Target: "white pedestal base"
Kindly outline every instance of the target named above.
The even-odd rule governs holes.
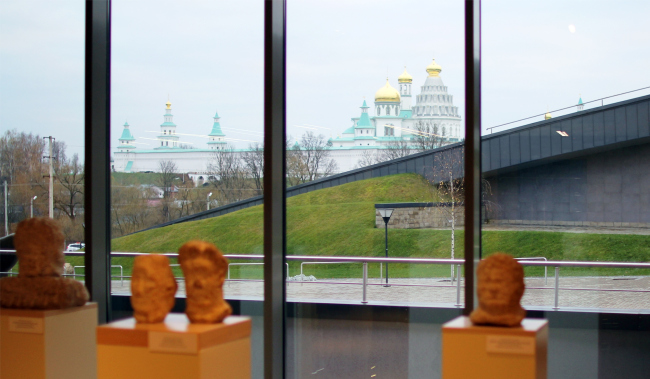
[[[97,304],[88,302],[85,306],[58,310],[36,310],[0,309],[0,379],[78,378],[94,378],[96,374],[96,348],[95,329],[97,325]]]
[[[546,379],[547,370],[548,321],[539,319],[524,319],[521,326],[516,328],[487,326],[474,326],[467,316],[461,316],[443,325],[442,375],[443,379],[491,378]]]
[[[222,324],[190,324],[185,314],[169,314],[164,323],[154,324],[139,324],[132,318],[97,327],[98,379],[154,378],[158,379],[175,378],[201,379],[206,378],[249,379],[251,375],[251,359],[250,342],[251,322],[249,318],[233,316],[226,318]]]

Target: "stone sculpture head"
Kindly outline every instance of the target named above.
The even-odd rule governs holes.
[[[187,300],[186,313],[192,323],[218,323],[231,314],[231,307],[223,298],[222,286],[224,282],[228,264],[226,259],[216,247],[212,244],[201,241],[190,241],[182,246],[179,251],[179,262],[183,271],[185,278]]]
[[[14,243],[19,263],[19,277],[59,277],[63,274],[64,258],[63,252],[64,246],[64,236],[58,223],[53,219],[46,217],[38,217],[24,220],[18,224],[14,238]]]
[[[177,285],[169,264],[169,260],[166,256],[152,254],[135,257],[132,275],[131,288],[132,294],[131,301],[134,311],[134,316],[137,322],[146,323],[158,323],[163,321],[174,305]]]
[[[525,310],[521,307],[520,302],[525,290],[523,267],[510,255],[502,253],[496,253],[479,262],[477,273],[477,294],[480,307],[469,316],[475,324],[486,324],[510,326],[518,325],[525,316]]]

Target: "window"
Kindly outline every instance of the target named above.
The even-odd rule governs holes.
[[[559,291],[555,291],[555,268],[525,266],[527,289],[523,304],[530,307],[546,306],[569,310],[589,308],[603,310],[650,307],[641,300],[637,278],[648,274],[647,269],[607,267],[612,262],[623,261],[632,264],[647,261],[645,249],[636,245],[650,224],[646,224],[644,194],[650,193],[650,187],[637,178],[649,175],[648,166],[640,163],[648,147],[643,143],[635,144],[643,132],[636,128],[645,122],[647,103],[639,92],[592,103],[591,108],[579,113],[573,108],[553,114],[553,118],[542,126],[535,125],[543,116],[486,130],[483,145],[484,180],[489,189],[485,195],[486,213],[489,223],[484,227],[483,238],[484,254],[506,249],[507,235],[528,240],[529,248],[522,251],[518,245],[507,248],[513,255],[533,261],[582,261],[588,266],[577,268],[558,265]],[[619,16],[612,21],[622,27],[614,32],[594,27],[598,18],[610,14],[611,9],[601,4],[591,8],[588,16],[576,8],[565,9],[564,16],[576,23],[562,27],[562,32],[544,41],[533,42],[535,31],[550,31],[555,28],[545,9],[534,13],[525,12],[526,7],[515,7],[501,13],[500,6],[488,7],[485,16],[485,63],[515,54],[518,59],[535,61],[536,50],[543,50],[545,46],[567,38],[572,41],[584,38],[603,40],[598,50],[605,55],[624,54],[615,40],[627,39],[638,32],[622,26],[638,18],[633,7],[618,7]],[[578,79],[569,73],[573,66],[584,66],[589,60],[584,54],[592,49],[575,44],[575,49],[567,50],[567,61],[561,65],[545,95],[528,88],[515,94],[509,91],[523,81],[531,80],[543,66],[542,62],[531,63],[524,74],[514,65],[486,66],[492,78],[483,83],[484,127],[492,127],[539,113],[529,102],[533,97],[550,96],[553,100],[549,106],[551,110],[576,104],[582,87],[600,75],[595,67],[584,67]],[[520,37],[501,32],[495,25],[513,16],[530,26]],[[641,86],[607,84],[591,94],[591,99],[615,95]],[[616,67],[623,81],[637,75],[638,67],[628,60],[622,60]],[[521,103],[519,116],[505,116],[498,104],[512,104]],[[530,41],[530,47],[525,49],[505,49],[503,43],[522,39]],[[490,132],[502,132],[501,143],[497,146]],[[617,146],[623,140],[636,145],[627,147]],[[605,148],[606,152],[590,150],[597,146]],[[552,122],[562,114],[562,121]]]
[[[67,2],[61,12],[59,3],[45,2],[27,4],[12,0],[7,0],[0,6],[0,39],[4,42],[0,48],[0,73],[2,110],[0,116],[0,195],[3,200],[0,237],[15,233],[19,223],[32,217],[51,217],[61,226],[66,243],[63,249],[76,251],[84,242],[85,147],[84,118],[84,3]],[[84,256],[65,256],[64,273],[73,279],[84,280]],[[2,256],[2,272],[12,272],[1,276],[16,275],[19,269],[12,258],[10,265],[5,266],[7,256]],[[109,169],[111,163],[107,162],[105,169]],[[54,175],[48,175],[51,166]],[[54,201],[48,201],[50,192]]]
[[[337,320],[328,320],[324,321],[315,317],[311,319],[304,319],[292,316],[287,324],[290,329],[290,334],[287,334],[287,340],[289,340],[289,346],[287,354],[288,364],[286,370],[292,373],[297,377],[305,377],[310,375],[321,368],[332,371],[324,371],[329,374],[338,367],[353,367],[352,365],[346,366],[339,364],[335,365],[324,359],[325,356],[323,350],[319,350],[318,345],[313,343],[315,339],[312,335],[324,336],[325,341],[319,340],[325,345],[330,346],[334,345],[348,347],[354,347],[355,354],[352,357],[354,361],[354,367],[360,367],[365,370],[362,375],[366,375],[368,367],[374,367],[369,364],[371,359],[377,358],[377,355],[363,355],[365,346],[373,344],[356,344],[352,337],[359,336],[353,332],[359,330],[368,331],[370,338],[377,338],[378,335],[385,338],[385,334],[379,334],[391,330],[390,337],[396,337],[390,340],[394,343],[390,346],[398,348],[401,354],[391,355],[391,359],[397,362],[393,367],[398,367],[393,371],[389,371],[390,368],[381,366],[383,373],[388,373],[388,377],[403,377],[405,373],[412,374],[417,377],[417,372],[425,372],[417,370],[424,366],[418,366],[414,369],[412,365],[417,365],[421,362],[427,362],[426,371],[430,373],[433,370],[439,370],[436,359],[433,355],[437,354],[436,347],[430,347],[437,344],[431,343],[432,339],[427,338],[436,334],[432,330],[437,330],[438,326],[434,324],[427,324],[418,322],[414,315],[415,313],[428,315],[432,308],[418,307],[417,311],[399,313],[401,311],[397,308],[383,311],[391,317],[412,321],[409,323],[402,322],[398,323],[390,323],[388,329],[385,328],[387,324],[367,321],[361,321],[361,323],[347,319],[345,315],[339,314],[336,315]],[[579,362],[584,369],[580,371],[584,376],[589,377],[607,376],[607,373],[616,370],[617,374],[623,377],[642,377],[638,364],[621,364],[620,360],[615,359],[605,354],[611,354],[612,349],[618,351],[632,363],[639,363],[638,355],[632,354],[623,354],[622,350],[628,352],[631,350],[625,350],[625,346],[630,346],[629,340],[625,343],[610,343],[613,341],[620,342],[624,339],[619,336],[620,337],[612,337],[617,335],[617,331],[608,330],[607,333],[599,334],[597,327],[590,328],[586,325],[582,325],[567,327],[563,327],[556,329],[554,335],[552,333],[551,338],[554,338],[551,353],[549,356],[549,377],[568,377],[567,372],[563,372],[563,367],[575,367],[575,363]],[[486,131],[483,142],[482,158],[486,168],[484,170],[484,178],[492,183],[491,195],[485,194],[485,198],[481,199],[485,205],[490,201],[497,203],[506,201],[504,204],[513,206],[503,206],[495,208],[497,213],[490,214],[488,208],[485,214],[491,217],[496,217],[493,215],[501,215],[502,210],[507,217],[515,216],[520,218],[526,210],[525,206],[519,207],[519,201],[517,200],[517,207],[507,201],[513,202],[520,197],[519,190],[523,193],[527,193],[527,191],[538,192],[543,195],[548,193],[544,191],[544,187],[533,181],[528,182],[519,180],[524,177],[533,177],[540,173],[531,171],[523,173],[517,178],[510,174],[517,171],[518,167],[511,167],[507,169],[501,169],[501,163],[514,166],[522,164],[522,159],[530,159],[525,155],[528,154],[521,149],[523,145],[521,141],[527,137],[519,135],[519,144],[516,138],[509,135],[505,139],[503,134],[490,137]],[[529,8],[535,5],[521,4],[514,7],[510,4],[504,6],[497,3],[489,3],[491,4],[482,3],[485,5],[483,16],[484,25],[483,38],[489,46],[489,41],[508,40],[509,35],[500,35],[497,33],[506,33],[498,28],[489,29],[495,25],[503,25],[503,21],[499,17],[510,21],[514,20],[517,21],[525,15],[540,14],[541,8]],[[583,148],[585,147],[584,130],[585,125],[584,121],[582,125],[583,135],[581,142],[577,142],[577,139],[574,140],[575,135],[574,131],[579,129],[572,123],[568,126],[572,129],[564,128],[561,129],[569,136],[563,136],[557,133],[551,135],[550,132],[548,137],[542,136],[540,130],[539,145],[539,154],[541,159],[543,149],[548,158],[552,156],[559,158],[564,154],[576,154],[580,152],[573,151],[575,143],[582,143]],[[579,201],[572,202],[571,195],[579,192],[583,189],[583,194],[587,193],[587,197],[592,195],[597,192],[588,185],[579,184],[577,178],[581,177],[576,174],[575,167],[570,165],[576,162],[574,159],[565,169],[567,174],[563,173],[559,176],[552,169],[555,167],[547,168],[552,175],[558,176],[552,181],[557,185],[566,185],[569,189],[569,201],[558,201],[562,203],[568,203],[569,214],[573,211],[576,214],[580,209]],[[608,170],[608,177],[603,179],[603,183],[606,181],[614,187],[616,191],[605,192],[612,198],[618,199],[618,194],[620,197],[627,196],[631,198],[636,198],[637,194],[633,193],[633,188],[641,189],[644,184],[640,182],[634,182],[633,177],[629,176],[625,177],[625,181],[622,179],[625,173],[612,173]],[[297,5],[293,3],[289,14],[288,27],[288,34],[300,35],[301,33],[306,35],[310,32],[314,33],[318,32],[318,23],[313,31],[307,27],[311,20],[300,21],[292,19],[292,17],[299,18],[300,17],[307,18],[304,16],[310,14],[309,9],[304,7],[310,6],[303,4]],[[634,119],[632,115],[636,114],[637,125],[643,125],[644,119],[638,117],[644,113],[639,109],[646,109],[643,103],[644,99],[640,99],[634,100],[630,97],[631,103],[626,103],[627,109],[616,111],[616,105],[610,102],[611,108],[602,109],[603,117],[611,117],[607,120],[613,120],[616,122],[618,112],[619,121],[622,114],[627,121],[628,116],[632,119]],[[484,84],[483,90],[486,95],[482,97],[485,101],[482,115],[485,119],[483,123],[486,127],[508,121],[500,121],[488,122],[488,120],[496,120],[496,118],[491,119],[488,117],[496,117],[494,115],[503,113],[503,107],[497,104],[504,104],[498,100],[498,96],[492,96],[494,103],[492,104],[487,100],[491,91],[496,91],[489,85],[493,85],[497,82],[490,82],[489,76],[485,74],[484,78],[486,81]],[[556,233],[549,237],[559,243],[555,245],[561,247],[559,250],[563,258],[584,257],[584,252],[590,246],[586,243],[572,244],[566,242],[576,237],[568,236],[566,232],[551,232]],[[642,144],[638,144],[627,151],[615,151],[617,146],[611,146],[611,154],[604,157],[596,157],[608,164],[614,164],[619,160],[630,161],[635,160],[641,162],[637,157],[642,155],[639,150]],[[497,238],[497,234],[487,232],[498,232],[498,230],[491,231],[486,229],[483,235],[483,249],[486,254],[498,248],[510,247],[514,244],[509,244],[507,240],[502,237],[504,234]],[[308,43],[301,44],[299,40],[294,38],[289,38],[290,44],[297,44],[290,47],[287,58],[290,62],[292,59],[297,60],[301,58],[307,59],[308,54],[304,54],[309,48]],[[617,138],[628,138],[627,129],[627,125],[624,133],[620,129],[618,136],[616,127],[609,129],[603,128],[603,133],[598,138],[602,137],[602,147],[608,140],[614,143],[623,143],[620,141],[617,142]],[[301,220],[301,212],[306,208],[299,208],[308,204],[300,204],[297,199],[293,209],[290,204],[286,211],[286,216],[289,224],[294,223],[294,225],[299,224]],[[293,311],[289,312],[291,315],[296,314],[308,314],[316,316],[321,312],[316,312],[316,306],[310,308],[308,304],[296,302],[292,302],[287,305],[293,307]],[[302,243],[304,247],[304,242],[289,233],[287,236],[288,242],[287,246],[294,246],[294,250],[289,249],[288,256],[301,254],[304,250],[299,249]],[[626,206],[621,200],[620,204],[616,201],[614,205],[610,205],[609,212],[617,214],[623,213],[623,207],[631,214],[642,212],[633,212],[629,203]],[[397,279],[394,275],[404,271],[409,274],[418,275],[417,269],[410,269],[393,265],[390,272],[389,279]],[[332,327],[331,330],[345,330],[349,332],[344,335],[338,334],[336,340],[326,340],[334,334],[330,333],[321,333],[323,330],[322,326],[329,323]],[[647,13],[645,8],[640,10],[636,8],[635,12],[629,15],[630,17],[620,17],[620,19],[625,19],[628,24],[639,25],[641,28],[646,26],[640,19],[639,22],[630,22],[630,18],[637,15],[641,15]],[[578,316],[582,320],[587,320],[597,325],[602,320],[599,314],[595,313],[585,313]],[[630,277],[643,277],[647,275],[637,274],[640,270],[631,268],[630,270],[636,270],[634,274],[630,274],[623,271],[618,271],[616,277],[622,277],[631,282],[639,279],[630,279]],[[545,313],[553,312],[553,318],[557,320],[571,314],[570,312],[558,311],[551,311],[549,310],[553,304],[545,305]],[[346,274],[355,271],[360,271],[357,269],[347,268],[341,268],[339,264],[339,267],[333,266],[335,268],[325,269],[317,269],[323,271],[332,273],[341,272]],[[287,100],[289,104],[297,98],[295,94],[299,93],[296,89],[292,89],[289,83],[287,89],[288,93]],[[324,218],[319,220],[319,227],[318,231],[321,232],[326,229],[327,225],[334,217]],[[487,71],[488,69],[493,70],[497,70],[501,69],[507,71],[509,67],[489,67],[490,58],[486,56],[483,69]],[[625,338],[630,338],[636,341],[640,340],[639,336],[643,337],[643,333],[636,333],[628,330],[625,334]],[[287,115],[289,120],[298,115],[295,110],[302,108],[295,105],[292,112],[290,104],[287,110]],[[625,320],[619,323],[629,328],[633,328],[632,322],[627,321],[626,316],[622,315],[617,315],[617,320]],[[333,309],[345,309],[344,305],[333,307],[321,304],[318,309],[327,312]],[[572,278],[570,274],[565,276],[565,271],[570,270],[565,267],[560,267],[561,277],[561,283]],[[498,48],[493,48],[489,54],[494,54],[496,59],[492,59],[492,62],[503,62],[503,59],[498,59],[500,52]],[[529,277],[532,276],[541,280],[541,272],[528,269],[527,267],[526,272]],[[560,294],[560,309],[567,306],[562,303],[563,294],[567,293],[571,293],[572,290],[566,289],[561,289]],[[339,288],[350,287],[355,288],[351,291],[359,290],[359,284],[338,284]],[[442,65],[445,69],[442,74],[443,80],[449,80],[446,75],[453,66]],[[414,24],[425,26],[431,24],[426,20],[419,20],[415,19]],[[273,341],[266,340],[265,344],[267,351],[273,351]],[[452,84],[448,81],[450,88],[458,87],[462,88],[466,85],[472,85],[472,83]],[[567,196],[559,191],[552,190],[551,193],[555,196],[561,197],[562,200]],[[540,293],[552,293],[552,290],[546,289],[539,289],[528,287]],[[452,169],[452,175],[449,182],[451,189],[451,184],[458,183]],[[546,124],[540,124],[542,127],[549,126],[549,131],[551,130],[549,124],[556,122],[559,118],[554,116],[555,120],[550,121]],[[534,50],[545,52],[549,51],[546,49],[541,49],[537,46],[531,46],[531,51]],[[378,282],[376,286],[370,286],[370,292],[383,289],[383,287],[379,288]],[[571,361],[572,365],[564,364],[564,359],[569,359],[569,357],[577,359]],[[641,170],[644,168],[631,165],[630,171]],[[593,178],[587,175],[583,175],[582,178],[589,183]],[[641,70],[627,69],[631,73],[640,75]],[[633,314],[634,318],[644,320],[645,315]],[[532,160],[533,154],[537,153],[536,147],[531,147],[530,152]],[[552,14],[548,14],[549,17],[537,17],[544,20],[553,20]],[[539,85],[531,85],[530,91],[539,90]],[[457,20],[462,20],[462,13],[460,5]],[[545,4],[544,12],[557,7],[549,6]],[[292,273],[297,272],[295,264],[289,268]],[[418,244],[426,243],[425,239],[415,239]],[[371,265],[370,269],[371,281],[378,278],[372,276],[373,268]],[[603,296],[599,300],[603,304],[607,303],[607,299]],[[512,130],[505,128],[504,130],[519,134],[519,130]],[[576,225],[557,225],[557,227],[566,228]],[[505,46],[522,46],[522,44],[502,44]],[[511,151],[517,151],[519,148],[519,159],[516,154],[511,155]],[[600,270],[595,270],[589,273],[601,275]],[[597,290],[601,289],[603,290],[608,289],[603,286],[599,287],[591,288]],[[330,17],[323,17],[324,19],[331,20],[337,15],[335,14]],[[416,358],[412,353],[416,351],[421,355],[416,356],[419,359],[411,359]],[[522,55],[526,55],[526,50],[522,50],[517,52]],[[544,39],[527,38],[527,40],[539,41]],[[289,68],[287,74],[288,78],[291,78],[291,69]],[[588,166],[590,162],[579,162],[577,165],[583,164]],[[637,33],[635,28],[635,35],[646,35],[649,33]],[[510,91],[510,93],[502,96],[513,96],[512,94],[517,92]],[[593,138],[595,144],[597,140],[597,135],[595,132]],[[388,229],[389,233],[393,232],[393,236],[396,233],[394,229]],[[293,48],[296,51],[295,56],[290,55]],[[498,72],[494,71],[493,78],[498,77]],[[306,281],[302,283],[303,287],[310,285]],[[592,119],[597,112],[600,110],[592,111]],[[612,291],[590,291],[595,293],[602,292],[614,292]],[[600,8],[596,7],[595,11],[605,12]],[[626,27],[615,28],[622,31],[627,29]],[[461,103],[460,107],[472,107],[468,104],[462,105]],[[499,220],[495,218],[487,220],[488,224],[494,220]],[[614,21],[618,22],[619,17],[609,17],[614,19]],[[372,312],[372,305],[368,305],[369,312]],[[581,354],[583,347],[588,354]],[[343,378],[350,371],[338,376]],[[456,98],[464,98],[463,94],[459,94]],[[322,367],[315,368],[311,366],[316,366],[322,363]],[[253,377],[262,377],[259,370],[257,375]],[[333,239],[325,239],[328,243],[335,240]],[[336,290],[336,295],[345,291]],[[567,89],[562,91],[568,93],[572,89]],[[455,241],[459,243],[455,247],[459,248],[461,241]],[[626,9],[623,7],[619,7],[617,11]],[[616,54],[609,54],[610,57],[616,57]],[[470,232],[468,227],[465,239]],[[572,246],[577,246],[579,249],[571,249]],[[589,113],[588,105],[584,111]],[[340,222],[341,220],[335,218],[334,222]],[[428,348],[422,350],[421,346],[427,346]],[[378,12],[382,10],[382,7],[377,7]],[[459,50],[463,51],[464,46],[460,46]],[[484,51],[486,55],[490,49],[486,49]],[[292,101],[291,91],[293,91],[294,97]],[[645,175],[638,175],[638,178],[643,178]],[[513,212],[516,208],[517,214],[506,212]],[[568,339],[572,340],[570,344],[566,343]],[[613,39],[614,40],[625,40],[625,38]],[[492,142],[499,137],[499,142]],[[627,184],[627,190],[624,190],[625,187],[623,183]],[[296,283],[289,283],[289,288]],[[246,308],[244,303],[242,303],[242,309]],[[574,34],[570,28],[568,33]],[[442,56],[438,60],[443,63]],[[574,104],[576,100],[572,100],[570,104]],[[639,100],[640,105],[633,102]],[[327,48],[324,48],[324,53],[327,53]],[[288,79],[287,82],[290,82],[295,79]],[[534,134],[531,140],[537,138]],[[506,174],[500,176],[497,174],[502,174],[506,171]],[[509,221],[515,219],[509,218],[505,218]],[[426,338],[426,343],[420,342]],[[115,22],[119,22],[116,15]],[[522,28],[526,33],[530,31]],[[500,143],[508,139],[507,143]],[[574,273],[581,273],[576,269]],[[462,58],[458,58],[457,61],[462,61]],[[614,122],[607,125],[616,125]],[[601,130],[595,127],[594,131]],[[514,184],[515,179],[520,181]],[[330,245],[321,247],[325,249]],[[581,30],[579,24],[577,30]],[[338,216],[342,214],[342,212],[335,215]],[[502,225],[510,225],[508,222]],[[378,350],[366,350],[372,352]],[[379,356],[380,358],[388,359],[385,357]],[[284,266],[279,269],[285,270]],[[587,28],[594,30],[598,28]],[[596,202],[591,202],[587,201],[587,204]],[[431,270],[424,270],[427,272],[431,272]],[[577,351],[581,353],[572,354]],[[421,358],[423,354],[427,357]],[[512,85],[510,82],[505,85]],[[613,113],[606,113],[613,110]],[[530,146],[537,146],[531,143]],[[643,345],[636,345],[636,348]],[[113,45],[117,42],[113,40]],[[622,65],[628,63],[618,63]],[[324,86],[319,86],[316,88],[321,88]],[[427,107],[427,112],[431,111]],[[288,121],[287,125],[292,125]],[[517,159],[521,160],[517,164]],[[477,196],[474,200],[479,200]],[[522,239],[522,241],[527,241],[527,239]],[[378,268],[374,268],[376,273]],[[610,280],[614,283],[614,278]],[[598,294],[597,298],[603,294]],[[464,35],[469,38],[467,33]],[[300,120],[305,123],[308,121]],[[340,328],[344,325],[345,329]],[[292,75],[298,75],[297,72]],[[543,206],[544,201],[541,198]],[[333,280],[338,278],[329,278]],[[396,281],[392,284],[398,284]],[[381,362],[384,362],[380,359],[377,359]],[[287,65],[288,68],[293,66]],[[295,80],[294,84],[299,81]],[[558,121],[566,120],[565,118]],[[442,161],[437,163],[443,164]],[[334,185],[332,188],[337,189]],[[398,286],[394,285],[393,289]],[[291,12],[295,12],[292,16]],[[458,34],[462,34],[462,30]],[[555,44],[561,46],[563,44]],[[347,212],[344,216],[348,216]],[[638,293],[644,294],[642,291]],[[309,360],[305,358],[309,356]],[[312,19],[311,24],[314,24]],[[334,57],[334,54],[329,55]],[[525,205],[530,207],[530,204]],[[450,276],[449,280],[451,280],[451,273]],[[580,301],[584,300],[581,297]],[[408,308],[409,311],[413,308]],[[254,357],[253,361],[257,360]],[[529,28],[532,30],[536,28]],[[518,96],[525,97],[518,94]],[[535,167],[528,167],[531,169]],[[457,189],[459,187],[452,187]],[[623,370],[630,370],[625,372]],[[423,14],[428,12],[422,12]],[[625,55],[623,52],[621,55]],[[551,95],[549,98],[553,98]],[[630,113],[628,114],[628,108]],[[619,176],[621,179],[619,182]],[[369,357],[367,360],[365,357]],[[489,33],[491,30],[492,34]],[[562,207],[566,206],[563,204]],[[301,313],[303,311],[307,312]]]

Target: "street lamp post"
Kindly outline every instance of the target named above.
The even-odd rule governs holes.
[[[389,221],[394,210],[395,209],[387,208],[379,208],[379,212],[381,216],[385,223],[385,255],[387,259],[388,257],[388,248],[387,229],[387,225]],[[383,287],[389,287],[388,282],[388,262],[386,262],[385,267],[386,267],[385,274],[386,279],[386,283]]]
[[[212,194],[212,192],[210,192],[207,196],[207,210],[211,209],[210,208],[210,198]]]
[[[31,199],[30,204],[31,202],[30,214],[30,218],[33,218],[33,202],[36,198],[37,200],[37,196],[35,196]]]

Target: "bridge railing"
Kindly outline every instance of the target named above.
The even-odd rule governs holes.
[[[393,283],[389,285],[397,287],[456,287],[456,307],[462,307],[461,298],[461,269],[465,261],[461,259],[417,258],[354,257],[340,256],[315,256],[291,255],[286,256],[286,260],[307,263],[331,264],[352,263],[362,263],[362,283],[320,280],[312,281],[289,281],[288,283],[339,285],[357,285],[362,286],[361,303],[368,303],[367,290],[369,286],[385,286],[383,282],[373,283],[368,282],[368,263],[391,264],[421,264],[456,265],[459,277],[454,286],[453,281],[448,285]],[[559,302],[559,290],[570,291],[620,292],[627,293],[650,293],[650,289],[639,289],[583,288],[560,287],[560,268],[621,268],[650,269],[650,262],[620,262],[566,261],[551,261],[543,257],[534,257],[526,259],[520,259],[519,263],[524,266],[548,268],[552,266],[555,270],[555,279],[553,288],[547,287],[526,287],[530,290],[554,290],[554,310],[560,309]],[[263,255],[250,255],[226,254],[225,257],[231,260],[260,261],[264,259]],[[134,257],[147,254],[149,253],[122,252],[111,252],[111,257]],[[228,278],[227,282],[262,282],[262,279],[233,279]],[[83,256],[84,252],[63,252],[68,256]],[[170,258],[178,258],[178,253],[163,253]],[[15,250],[0,250],[0,254],[8,254],[15,253]],[[132,278],[122,274],[111,278],[128,279]],[[76,273],[64,276],[84,276]],[[12,275],[17,273],[11,272],[0,273]],[[287,264],[287,278],[289,278],[289,268]],[[263,261],[256,264],[263,265]],[[181,276],[176,279],[183,279]]]
[[[499,128],[506,126],[533,119],[539,119],[540,117],[544,117],[546,113],[557,116],[557,113],[571,109],[574,109],[580,105],[594,104],[596,106],[604,106],[604,100],[640,91],[650,89],[650,86],[629,91],[593,100],[579,104],[574,104],[569,106],[528,117],[487,128],[486,129],[491,135],[494,131],[494,129]]]

